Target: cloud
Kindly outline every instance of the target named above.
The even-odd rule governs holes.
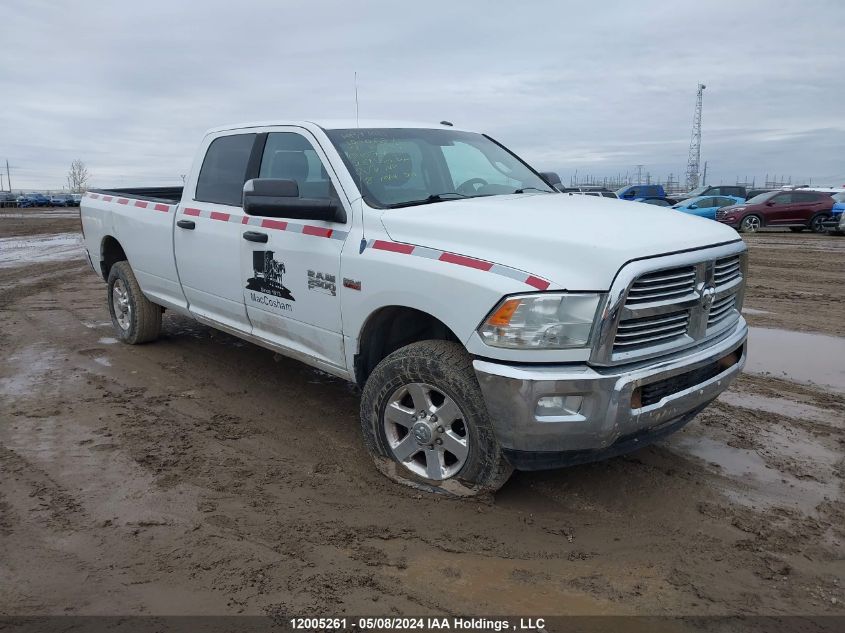
[[[837,46],[845,11],[843,2],[708,2],[704,13],[700,2],[605,2],[595,6],[578,3],[431,2],[414,4],[390,2],[208,1],[201,4],[154,0],[141,3],[11,0],[4,2],[4,50],[0,79],[4,102],[0,123],[0,160],[10,159],[14,188],[60,188],[73,158],[85,160],[98,186],[180,184],[205,128],[240,121],[354,116],[353,72],[358,72],[361,117],[432,121],[448,119],[462,126],[488,132],[540,168],[605,176],[634,170],[637,163],[656,176],[684,173],[697,82],[706,82],[702,152],[711,182],[776,173],[845,184],[842,56]]]

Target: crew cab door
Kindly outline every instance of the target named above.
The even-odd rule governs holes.
[[[340,259],[353,214],[344,196],[339,196],[325,156],[315,139],[307,131],[297,128],[282,129],[265,135],[258,177],[296,181],[300,198],[335,198],[346,210],[347,223],[279,217],[245,216],[240,231],[240,288],[254,335],[290,351],[292,355],[316,360],[320,363],[345,368],[340,302]]]
[[[194,174],[187,186],[177,215],[173,241],[179,278],[191,311],[195,316],[211,320],[239,331],[249,332],[251,328],[244,306],[240,270],[240,254],[242,207],[242,192],[257,133],[229,133],[206,139],[195,162]]]

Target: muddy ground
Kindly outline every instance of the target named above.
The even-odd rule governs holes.
[[[431,497],[386,481],[374,468],[363,447],[358,428],[358,394],[350,385],[178,316],[166,315],[162,340],[134,348],[115,343],[105,303],[105,286],[82,260],[74,238],[74,210],[57,217],[4,217],[0,211],[0,614],[274,614],[845,614],[845,503],[843,499],[845,428],[845,380],[834,370],[845,337],[845,238],[771,232],[750,236],[751,266],[747,317],[752,325],[826,334],[797,339],[789,332],[756,331],[755,368],[681,433],[635,454],[600,463],[546,473],[518,473],[494,498],[468,501]],[[771,345],[772,335],[792,344]]]

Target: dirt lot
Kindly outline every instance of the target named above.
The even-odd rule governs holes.
[[[73,213],[0,211],[0,613],[11,614],[510,614],[845,614],[845,461],[845,382],[836,368],[845,335],[845,239],[775,232],[750,236],[751,278],[746,304],[751,325],[829,334],[796,339],[789,333],[756,332],[782,338],[785,345],[759,344],[757,374],[749,373],[684,431],[659,444],[607,462],[547,473],[517,473],[494,499],[463,501],[426,496],[383,479],[364,451],[358,429],[358,395],[350,385],[169,313],[160,342],[135,348],[115,343],[105,303],[105,286],[80,258]]]

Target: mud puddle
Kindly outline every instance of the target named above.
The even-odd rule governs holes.
[[[0,238],[0,268],[9,268],[22,266],[31,263],[39,263],[78,259],[83,257],[82,238],[78,233],[61,233],[47,236],[27,236],[8,238]]]
[[[752,327],[749,333],[749,353],[745,368],[747,372],[785,378],[790,381],[823,386],[841,392],[845,392],[845,338],[809,333],[766,328]]]

